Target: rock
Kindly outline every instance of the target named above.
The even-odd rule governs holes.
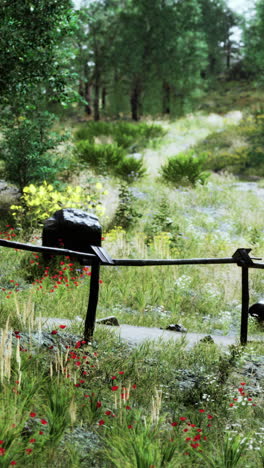
[[[42,245],[49,247],[56,247],[88,253],[95,253],[91,250],[90,245],[101,246],[102,229],[97,217],[93,214],[85,212],[79,209],[73,209],[69,208],[56,211],[53,216],[45,221],[42,236]]]
[[[253,317],[259,322],[264,322],[264,303],[254,303],[249,309],[249,314]]]
[[[171,324],[164,329],[169,330],[182,333],[186,333],[187,331],[187,329],[181,324]]]
[[[114,326],[119,326],[119,323],[116,317],[114,316],[111,316],[107,317],[99,319],[96,320],[96,323],[101,324],[109,325]]]
[[[213,338],[209,335],[205,336],[204,338],[200,339],[200,342],[209,343],[214,343],[214,342]]]

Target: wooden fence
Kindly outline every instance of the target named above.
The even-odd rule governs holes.
[[[241,314],[240,337],[240,342],[243,346],[247,343],[248,327],[249,291],[249,268],[264,269],[264,263],[254,262],[252,261],[261,259],[248,256],[251,249],[239,248],[231,257],[221,258],[203,258],[181,259],[111,259],[107,253],[103,248],[95,246],[91,246],[94,253],[90,254],[81,252],[58,248],[54,248],[16,242],[0,239],[0,246],[4,247],[43,253],[55,256],[59,255],[64,256],[69,256],[77,258],[82,264],[91,266],[91,275],[88,305],[85,321],[84,332],[84,339],[88,341],[92,339],[94,331],[99,291],[99,284],[100,266],[134,266],[181,265],[200,265],[223,264],[235,264],[241,268]]]

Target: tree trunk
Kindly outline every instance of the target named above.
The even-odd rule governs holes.
[[[94,89],[94,98],[93,102],[94,118],[95,121],[99,121],[100,119],[100,111],[99,107],[100,97],[100,75],[97,65],[95,69]]]
[[[139,112],[140,100],[140,96],[141,92],[140,85],[139,81],[137,80],[134,84],[132,88],[130,99],[131,111],[132,119],[136,121],[140,120],[139,119]]]
[[[162,87],[162,113],[165,114],[170,114],[170,85],[164,81]]]
[[[102,89],[102,110],[106,111],[105,110],[106,106],[106,89],[104,86]]]
[[[85,93],[84,97],[87,103],[85,106],[85,112],[87,115],[91,115],[92,114],[91,101],[91,86],[89,82],[86,82],[85,85]]]

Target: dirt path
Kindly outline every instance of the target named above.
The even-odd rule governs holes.
[[[114,326],[98,325],[97,323],[96,327],[103,327],[113,331],[119,339],[123,340],[132,346],[136,346],[150,340],[153,341],[158,341],[162,340],[166,342],[173,340],[174,341],[178,341],[182,340],[186,341],[187,350],[196,344],[202,339],[208,336],[208,334],[200,333],[182,333],[164,330],[158,328],[154,328],[122,324],[118,327]],[[55,318],[42,318],[42,329],[52,329],[62,324],[70,326],[77,322],[78,324],[83,321],[79,316],[75,321],[69,319]],[[216,345],[226,347],[234,344],[239,344],[239,336],[230,336],[210,335]],[[250,341],[255,340],[264,342],[264,337],[252,336],[247,339]]]
[[[216,114],[203,115],[193,114],[187,116],[174,122],[164,121],[156,121],[155,123],[159,124],[169,132],[164,138],[164,142],[157,150],[150,148],[144,151],[144,159],[149,173],[153,176],[158,176],[160,167],[167,158],[175,155],[188,149],[213,132],[223,130],[229,125],[234,124],[238,124],[242,118],[242,112],[238,111],[233,111],[223,116]]]

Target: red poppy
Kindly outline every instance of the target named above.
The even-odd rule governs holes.
[[[35,440],[37,439],[33,438],[29,440],[30,443],[34,443],[37,441]]]
[[[128,425],[128,429],[132,429],[133,427],[133,425]]]
[[[96,408],[100,408],[102,405],[101,401],[97,401],[96,406]]]
[[[99,423],[99,426],[106,424],[104,423],[106,422],[102,419],[103,420],[99,420],[98,425]]]
[[[124,373],[124,371],[119,371],[118,374],[123,375]]]
[[[110,416],[112,413],[110,410],[108,410],[103,414]]]
[[[181,417],[179,419],[182,421],[184,421],[188,418],[184,417]]]
[[[30,412],[30,416],[32,417],[36,417],[37,414],[34,412]]]
[[[17,465],[17,462],[16,461],[12,461],[11,460],[10,465]]]
[[[48,424],[48,421],[44,419],[42,419],[40,420],[41,424],[46,425]]]
[[[111,390],[114,391],[118,390],[119,386],[113,386],[112,385]]]
[[[59,328],[64,329],[66,328],[66,325],[60,325]]]
[[[27,452],[25,453],[29,454],[33,451],[32,450],[31,448],[28,448],[24,450]]]
[[[136,389],[137,387],[136,383],[135,385],[134,383],[132,386],[133,389]]]
[[[171,425],[172,426],[174,427],[178,425],[178,423],[176,422],[172,422]]]
[[[203,409],[199,409],[200,414],[201,413],[204,413],[206,411]]]
[[[207,417],[209,419],[213,419],[213,416],[209,414]]]
[[[55,335],[59,332],[56,330],[52,330],[51,334],[54,335]]]
[[[1,447],[0,448],[0,456],[4,456],[6,451],[7,450]]]

